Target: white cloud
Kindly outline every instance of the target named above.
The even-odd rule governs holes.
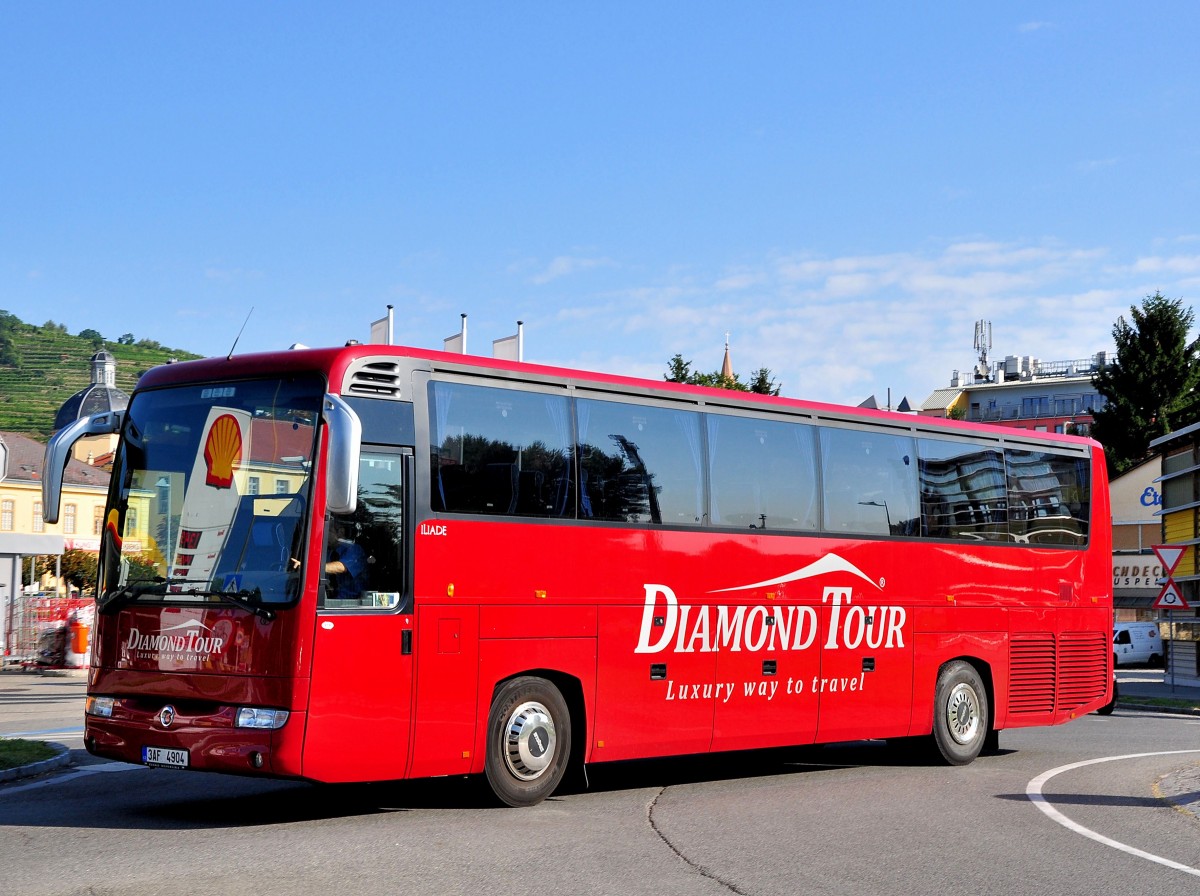
[[[1029,355],[1045,360],[1075,360],[1112,350],[1111,329],[1117,317],[1157,289],[1176,297],[1200,281],[1200,256],[1189,252],[1148,254],[1123,260],[1104,247],[1066,246],[1053,241],[1008,242],[971,238],[913,251],[834,257],[805,253],[777,254],[705,274],[694,269],[652,272],[656,282],[628,282],[624,289],[559,296],[560,309],[545,322],[552,329],[563,328],[563,344],[576,342],[580,328],[587,327],[593,346],[613,346],[612,353],[595,352],[551,359],[553,363],[660,379],[670,357],[678,352],[698,370],[718,370],[728,331],[734,368],[744,379],[759,367],[768,367],[789,396],[856,405],[872,393],[883,403],[890,387],[894,403],[904,396],[916,406],[934,390],[949,385],[951,372],[969,370],[978,358],[972,343],[976,320],[993,322],[992,362],[1010,355]]]
[[[748,270],[730,273],[714,282],[714,288],[719,291],[741,291],[762,285],[767,282],[762,271]]]
[[[1195,274],[1200,272],[1200,255],[1181,255],[1177,256],[1151,256],[1138,258],[1133,266],[1133,270],[1140,273],[1163,274]]]
[[[554,258],[542,270],[531,277],[530,281],[536,285],[544,285],[564,277],[603,266],[611,265],[611,261],[604,258],[596,258],[562,255]]]

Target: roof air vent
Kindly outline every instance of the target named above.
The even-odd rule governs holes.
[[[397,400],[401,399],[402,384],[400,366],[396,361],[377,359],[363,359],[352,366],[347,375],[344,394]]]

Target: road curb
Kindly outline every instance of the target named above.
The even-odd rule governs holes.
[[[1118,700],[1116,706],[1121,709],[1139,711],[1186,715],[1195,716],[1200,716],[1200,707],[1178,707],[1139,703],[1131,701]]]
[[[48,744],[59,751],[57,755],[42,761],[8,769],[0,770],[0,783],[26,777],[36,776],[70,764],[70,749],[60,744]]]

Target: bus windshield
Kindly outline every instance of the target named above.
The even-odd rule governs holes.
[[[114,464],[107,514],[102,531],[100,608],[137,600],[184,602],[225,600],[259,613],[269,605],[279,606],[297,599],[310,493],[315,436],[324,384],[318,377],[258,380],[168,388],[137,393],[131,401]]]

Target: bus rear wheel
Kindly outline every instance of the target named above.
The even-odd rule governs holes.
[[[988,703],[983,683],[973,666],[963,661],[954,661],[943,667],[939,674],[936,687],[933,736],[940,756],[949,765],[965,765],[974,760],[982,750],[989,733]]]
[[[489,711],[485,771],[491,789],[502,802],[513,807],[532,806],[552,794],[564,777],[571,751],[571,732],[569,711],[563,696],[552,683],[538,677],[524,676],[505,682],[495,694]]]

